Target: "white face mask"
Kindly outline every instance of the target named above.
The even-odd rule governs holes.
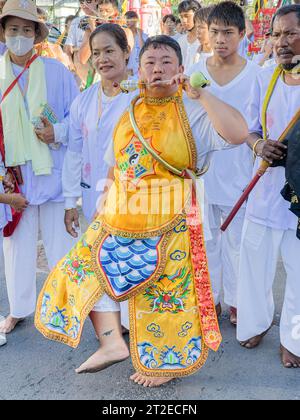
[[[23,56],[33,49],[35,38],[28,38],[21,36],[11,37],[7,36],[5,37],[6,41],[6,45],[9,51],[10,51],[17,56]]]

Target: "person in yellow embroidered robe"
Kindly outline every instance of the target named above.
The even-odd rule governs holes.
[[[116,126],[114,136],[114,181],[107,195],[103,210],[90,226],[79,242],[51,273],[40,294],[35,319],[36,327],[46,337],[77,348],[85,319],[90,312],[102,347],[77,372],[95,372],[128,357],[124,348],[119,319],[115,312],[93,314],[93,307],[102,296],[117,302],[129,301],[129,316],[131,357],[136,372],[130,379],[144,386],[158,386],[173,378],[192,374],[202,367],[210,349],[217,351],[221,340],[208,273],[201,219],[191,184],[183,177],[207,165],[209,153],[234,144],[242,144],[247,134],[246,123],[238,111],[225,104],[203,89],[192,88],[187,77],[183,75],[182,57],[179,44],[168,36],[151,37],[145,44],[140,55],[140,75],[146,87],[134,109],[135,119],[143,137],[159,157],[181,172],[183,176],[177,176],[154,157],[139,139],[132,125],[129,112],[125,112]],[[182,93],[180,85],[184,85],[186,93]]]

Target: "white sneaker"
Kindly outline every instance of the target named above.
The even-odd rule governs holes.
[[[7,344],[6,335],[5,333],[0,333],[0,347],[6,344]],[[4,317],[0,315],[0,323],[6,319]]]

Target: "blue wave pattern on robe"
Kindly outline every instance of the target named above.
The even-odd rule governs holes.
[[[101,248],[99,258],[101,266],[111,285],[116,296],[120,296],[148,279],[155,272],[158,261],[158,247],[161,237],[157,237],[138,240],[134,239],[129,239],[116,236],[110,235],[104,242]]]

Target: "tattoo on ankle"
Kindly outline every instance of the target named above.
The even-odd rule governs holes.
[[[111,335],[114,330],[111,330],[107,331],[100,335],[106,337],[107,337]]]

